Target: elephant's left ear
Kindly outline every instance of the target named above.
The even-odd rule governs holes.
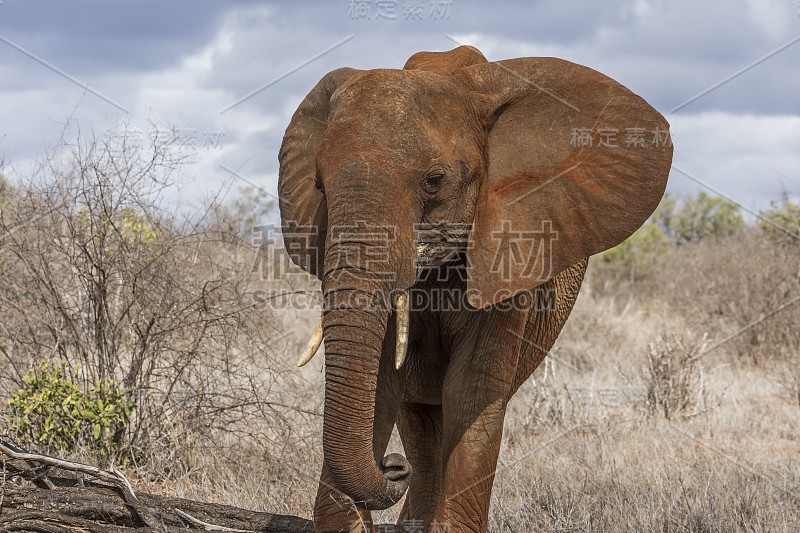
[[[317,169],[316,164],[317,149],[326,130],[331,108],[330,101],[337,88],[359,71],[349,68],[341,68],[326,74],[301,102],[285,132],[279,154],[279,172],[278,189],[280,200],[279,205],[282,223],[284,245],[292,261],[306,271],[321,279],[327,226],[327,206],[324,195],[316,186]]]
[[[480,191],[467,253],[469,303],[481,308],[540,285],[579,260],[619,244],[640,227],[657,206],[664,192],[672,158],[672,148],[666,119],[642,99],[612,79],[589,68],[554,58],[522,58],[466,67],[453,75],[473,91],[487,104],[487,175]]]

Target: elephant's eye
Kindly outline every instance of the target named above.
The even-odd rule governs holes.
[[[441,174],[434,175],[428,176],[422,180],[422,184],[421,186],[424,191],[429,194],[435,194],[441,188],[443,181],[444,176]]]

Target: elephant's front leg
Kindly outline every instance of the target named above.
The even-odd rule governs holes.
[[[402,407],[398,420],[398,427],[406,454],[413,468],[413,473],[403,509],[399,517],[398,525],[412,531],[416,526],[428,528],[432,522],[441,494],[442,468],[442,410],[440,405],[406,404]]]
[[[444,415],[453,422],[446,424],[445,462],[442,498],[434,520],[434,525],[439,527],[438,531],[460,531],[481,532],[486,531],[491,493],[501,441],[506,401],[499,398],[481,405],[472,402],[460,405],[454,404]],[[466,421],[474,420],[471,424]]]
[[[501,441],[506,404],[511,394],[519,350],[519,340],[514,333],[520,334],[524,326],[524,317],[521,313],[510,312],[500,320],[489,320],[490,313],[483,315],[485,319],[454,343],[453,352],[443,388],[444,470],[442,497],[434,521],[441,531],[486,531],[492,489]]]

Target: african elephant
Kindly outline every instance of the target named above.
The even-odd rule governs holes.
[[[372,531],[370,511],[389,508],[408,491],[400,520],[430,529],[441,526],[453,531],[485,531],[507,402],[551,349],[573,306],[591,255],[617,245],[635,231],[655,209],[665,189],[672,153],[667,121],[644,100],[610,78],[584,66],[554,58],[522,58],[490,62],[474,47],[462,46],[447,52],[419,52],[400,69],[337,69],[324,76],[299,105],[285,133],[279,156],[279,191],[284,243],[294,263],[321,279],[323,302],[322,320],[301,363],[307,362],[325,338],[324,461],[313,515],[317,531]],[[406,455],[383,456],[396,423]]]

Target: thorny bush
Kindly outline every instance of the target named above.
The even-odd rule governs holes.
[[[180,457],[197,456],[180,450],[191,443],[214,442],[215,434],[237,435],[240,443],[286,442],[295,399],[281,386],[287,378],[273,358],[283,343],[273,315],[264,309],[253,310],[251,267],[261,250],[251,246],[235,211],[225,207],[218,198],[212,198],[200,209],[184,214],[163,196],[177,182],[188,159],[174,140],[155,130],[146,145],[132,145],[125,134],[61,143],[29,177],[17,179],[11,188],[6,187],[0,224],[0,394],[6,398],[32,384],[27,369],[41,359],[65,362],[49,371],[57,393],[73,399],[83,394],[120,393],[121,414],[98,432],[89,416],[77,419],[69,408],[60,421],[28,419],[23,432],[39,443],[55,445],[91,444],[112,430],[115,445],[137,464],[169,463],[169,469],[153,468],[157,472],[177,475],[193,467]],[[15,408],[25,410],[34,397],[15,395]],[[35,380],[46,379],[47,371],[40,368]],[[78,419],[86,424],[76,429]]]

